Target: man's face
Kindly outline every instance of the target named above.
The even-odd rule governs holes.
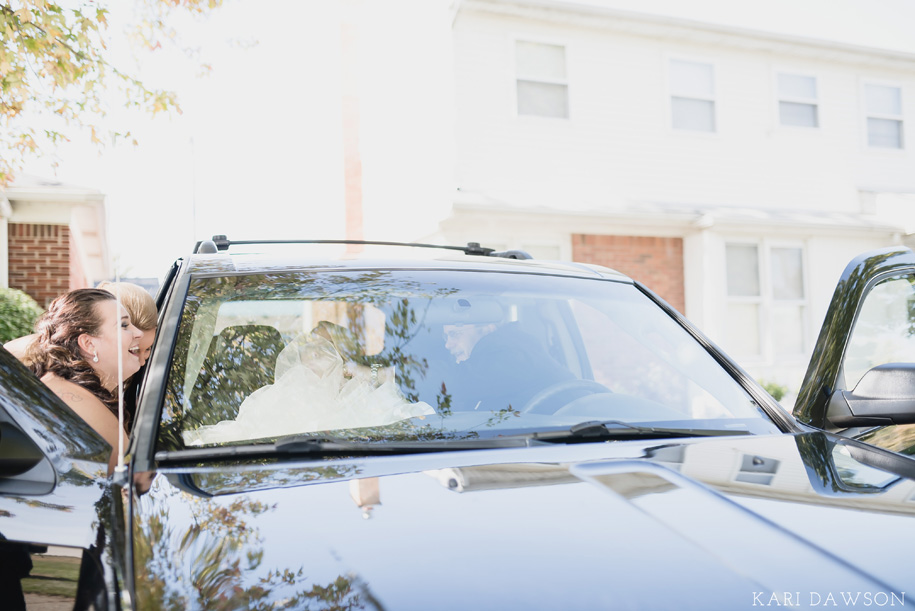
[[[455,358],[456,362],[460,363],[468,359],[475,345],[481,338],[494,330],[495,324],[466,324],[464,325],[443,325],[443,334],[446,347]]]

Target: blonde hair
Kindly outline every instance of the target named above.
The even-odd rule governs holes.
[[[131,319],[131,323],[141,331],[145,332],[156,329],[158,317],[155,302],[147,290],[140,286],[132,283],[103,281],[96,287],[118,296],[122,304],[127,311]]]

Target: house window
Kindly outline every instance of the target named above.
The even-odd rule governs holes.
[[[716,132],[714,81],[714,69],[711,64],[677,60],[671,60],[669,70],[671,100],[672,126],[677,129],[711,132]]]
[[[778,74],[778,96],[780,124],[785,126],[818,127],[817,85],[815,77],[789,74]]]
[[[569,118],[568,87],[566,68],[565,47],[560,45],[538,43],[523,41],[516,41],[515,52],[517,111],[519,115],[527,115],[558,118]]]
[[[869,84],[865,86],[865,102],[868,145],[874,147],[902,149],[904,145],[903,138],[903,124],[901,88],[892,86]]]
[[[520,249],[526,252],[536,259],[543,260],[559,260],[561,257],[561,250],[558,245],[538,244],[522,244]]]
[[[738,356],[756,356],[768,359],[801,355],[804,351],[806,296],[804,281],[803,249],[799,247],[781,246],[762,246],[755,244],[732,243],[726,245],[727,293],[727,340],[729,351]]]

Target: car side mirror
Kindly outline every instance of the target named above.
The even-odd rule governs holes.
[[[0,495],[44,495],[54,489],[57,479],[54,469],[39,447],[19,428],[7,419],[5,414],[0,409]]]
[[[0,477],[5,478],[12,477],[23,474],[30,470],[43,460],[44,456],[34,443],[20,430],[10,422],[0,422]]]
[[[845,428],[864,426],[883,426],[915,423],[915,363],[887,363],[870,369],[861,379],[853,391],[839,390],[832,394],[827,411],[827,419],[834,425]]]

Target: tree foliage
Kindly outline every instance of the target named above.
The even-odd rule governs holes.
[[[37,302],[27,294],[17,289],[0,288],[0,344],[34,332],[34,324],[43,311]]]
[[[73,126],[82,128],[95,145],[101,145],[106,137],[112,140],[131,138],[129,131],[101,128],[110,95],[125,106],[154,114],[178,108],[174,92],[146,86],[139,76],[123,68],[124,57],[115,57],[110,47],[109,7],[116,0],[0,0],[0,186],[8,184],[26,159],[51,150],[66,138],[65,129]],[[177,12],[202,14],[221,5],[223,0],[133,0],[134,17],[130,26],[133,39],[151,51],[177,39],[169,19]],[[49,119],[36,126],[37,115]]]
[[[760,381],[761,386],[777,401],[781,401],[788,393],[788,387],[771,381]]]

